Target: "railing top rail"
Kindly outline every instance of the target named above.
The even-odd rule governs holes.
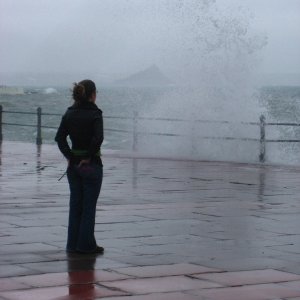
[[[257,122],[249,122],[241,121],[239,122],[219,120],[204,120],[198,119],[194,120],[186,119],[173,118],[153,117],[147,117],[139,116],[135,119],[139,120],[160,121],[181,122],[189,122],[193,121],[199,123],[206,123],[227,124],[233,124],[254,125],[259,125],[259,123]],[[133,119],[136,117],[132,116],[121,116],[107,115],[102,116],[107,119],[121,119],[128,120]],[[26,114],[35,115],[36,113],[37,112],[20,111],[16,111],[4,110],[1,112],[5,113],[20,114]],[[63,115],[59,113],[48,113],[42,112],[41,115],[50,116],[57,116],[61,117]]]
[[[16,111],[10,111],[4,110],[1,112],[6,113],[21,114],[25,114],[36,115],[36,112],[30,112],[24,111],[26,112]]]
[[[259,125],[259,123],[257,122],[253,122],[237,121],[233,121],[215,120],[197,119],[194,120],[190,119],[169,118],[155,117],[144,117],[140,116],[135,119],[140,120],[159,121],[164,121],[183,122],[190,122],[192,121],[200,123],[209,123],[228,124],[234,124],[253,125]]]
[[[273,122],[269,122],[265,123],[265,125],[276,126],[300,126],[300,123],[293,123],[285,122],[281,123]]]
[[[266,139],[265,142],[276,143],[296,143],[300,142],[300,140],[296,139],[285,139],[287,140],[279,139]]]
[[[111,116],[103,115],[103,118],[110,119],[127,119],[125,120],[129,119],[133,119],[133,117],[119,116]]]
[[[2,122],[2,125],[16,126],[27,127],[32,127],[36,128],[36,125],[30,124],[26,124],[14,123],[6,122]]]
[[[252,125],[259,125],[261,124],[257,122],[253,122],[237,121],[232,121],[216,120],[195,120],[195,122],[206,123],[210,123],[227,124],[235,124]]]
[[[43,113],[42,111],[41,115],[45,115],[54,116],[62,116],[62,114],[56,113]]]
[[[220,124],[232,124],[253,125],[260,125],[260,123],[258,122],[236,121],[216,120],[198,119],[193,120],[189,119],[169,118],[158,117],[130,116],[121,116],[107,115],[102,116],[106,119],[120,119],[127,120],[134,119],[138,120],[159,121],[182,122],[190,122],[192,121],[197,123]],[[265,122],[264,126],[291,126],[300,127],[300,123],[292,122]],[[3,113],[16,114],[32,115],[36,115],[36,112],[25,111],[7,110],[2,110]],[[41,115],[50,116],[56,116],[60,117],[63,115],[59,113],[52,113],[42,112]]]

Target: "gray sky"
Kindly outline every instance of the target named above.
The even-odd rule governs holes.
[[[300,0],[240,0],[240,2],[249,7],[253,12],[255,16],[253,24],[255,29],[268,37],[268,44],[263,51],[263,60],[261,69],[266,72],[300,73]],[[234,0],[232,2],[238,2],[238,0]]]
[[[0,0],[0,34],[1,38],[0,51],[0,72],[85,72],[85,70],[96,70],[102,74],[121,73],[129,73],[146,67],[154,63],[164,66],[165,59],[162,55],[167,48],[161,46],[165,40],[166,32],[170,31],[170,35],[176,35],[176,31],[169,30],[168,16],[173,0],[43,0]],[[247,7],[253,13],[254,17],[251,21],[252,32],[259,35],[267,35],[269,44],[260,52],[261,62],[259,68],[261,72],[278,73],[300,73],[300,0],[216,0],[220,8],[230,5]],[[162,8],[161,1],[166,4]],[[176,26],[181,26],[179,21]],[[170,44],[170,48],[175,46]]]

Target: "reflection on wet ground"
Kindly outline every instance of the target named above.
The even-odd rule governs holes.
[[[300,167],[287,167],[205,162],[128,158],[106,153],[103,158],[105,175],[97,210],[96,236],[99,244],[105,246],[105,254],[101,256],[79,255],[67,255],[64,250],[65,246],[68,206],[68,189],[66,177],[58,181],[65,170],[65,162],[54,145],[43,145],[40,150],[31,144],[4,142],[0,150],[0,208],[0,299],[110,299],[255,299],[284,299],[300,297],[300,233]]]

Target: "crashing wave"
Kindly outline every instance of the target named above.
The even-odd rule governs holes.
[[[56,94],[59,92],[54,88],[48,87],[50,88],[46,88],[43,90],[43,94]]]

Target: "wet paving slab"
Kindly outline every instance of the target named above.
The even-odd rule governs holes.
[[[67,227],[69,193],[66,177],[58,181],[67,166],[55,145],[43,145],[39,148],[32,144],[13,142],[3,142],[1,146],[0,175],[0,299],[109,299],[113,300],[142,299],[174,300],[181,299],[236,299],[251,300],[300,299],[300,167],[255,165],[215,162],[200,162],[179,160],[151,159],[104,151],[104,181],[97,208],[96,235],[99,244],[105,246],[105,252],[102,256],[73,254],[69,256],[65,251]]]

